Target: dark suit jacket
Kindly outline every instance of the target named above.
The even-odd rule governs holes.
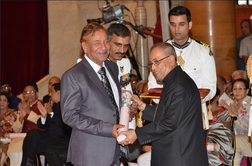
[[[142,144],[152,143],[152,147],[151,166],[169,166],[167,165],[175,166],[208,166],[208,162],[206,148],[205,135],[203,131],[201,101],[199,92],[194,82],[186,73],[181,70],[180,66],[176,66],[163,80],[164,88],[161,94],[160,102],[155,115],[155,107],[150,106],[146,106],[146,108],[143,112],[142,118],[153,122],[141,128],[136,129],[136,133],[139,141]]]
[[[48,139],[59,140],[57,141],[65,140],[69,139],[71,134],[71,128],[64,123],[63,124],[62,118],[60,106],[60,102],[56,103],[54,103],[52,108],[54,113],[52,119],[50,114],[47,114],[47,118],[46,119],[45,124],[42,124],[41,122],[41,118],[38,119],[37,124],[39,128],[43,128],[46,129],[46,134]]]
[[[61,80],[61,104],[63,121],[72,128],[72,132],[69,145],[68,156],[68,161],[76,165],[95,166],[109,166],[114,160],[119,158],[120,151],[119,146],[115,138],[112,137],[113,126],[116,124],[116,111],[105,90],[99,78],[84,56],[82,61],[69,70],[64,73]],[[120,99],[120,87],[118,79],[118,66],[113,62],[109,61],[105,61],[105,65],[116,84]]]

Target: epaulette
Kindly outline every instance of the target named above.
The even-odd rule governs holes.
[[[196,42],[204,46],[209,48],[210,50],[209,55],[212,56],[213,54],[213,52],[211,50],[209,45],[196,39],[194,39]]]
[[[207,44],[196,39],[195,40],[196,42],[202,45],[210,48],[211,47]]]
[[[167,43],[169,41],[167,40],[171,40],[173,39],[169,38],[163,43]]]

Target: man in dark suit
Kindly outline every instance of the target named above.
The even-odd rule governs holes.
[[[160,43],[151,47],[150,60],[150,64],[148,65],[152,70],[157,80],[163,83],[164,87],[160,98],[160,102],[157,108],[153,106],[147,105],[140,100],[135,94],[131,98],[136,101],[139,109],[144,110],[142,118],[149,121],[153,121],[153,122],[135,130],[130,130],[126,132],[122,132],[119,134],[124,134],[128,137],[123,141],[118,143],[124,145],[131,144],[138,138],[139,142],[142,144],[152,143],[152,148],[151,165],[156,166],[162,166],[166,165],[177,166],[208,166],[208,161],[205,142],[205,138],[202,122],[201,101],[199,92],[194,82],[186,73],[182,71],[181,67],[176,65],[176,54],[174,49],[169,43]]]
[[[68,141],[70,137],[71,129],[70,127],[63,123],[61,114],[60,103],[60,83],[53,85],[49,94],[51,96],[52,102],[54,102],[52,106],[51,107],[51,103],[46,103],[44,107],[41,102],[38,102],[38,108],[41,114],[41,116],[37,121],[37,126],[42,129],[46,129],[46,131],[42,131],[35,129],[29,131],[26,136],[23,143],[23,153],[22,166],[30,166],[34,163],[35,157],[35,153],[40,154],[45,152],[45,149],[52,145],[62,141]],[[63,164],[59,164],[59,166],[64,164],[62,163]],[[48,163],[51,165],[51,162]]]
[[[64,122],[72,128],[72,132],[69,145],[67,160],[68,161],[77,166],[119,166],[120,147],[116,140],[118,128],[123,127],[123,125],[118,125],[119,117],[119,109],[121,105],[121,92],[118,77],[118,68],[115,63],[107,60],[109,53],[109,42],[108,42],[106,29],[97,23],[90,23],[83,28],[80,41],[85,54],[82,61],[64,73],[61,80],[62,85],[61,98],[62,117]]]
[[[48,94],[44,96],[42,100],[44,103],[48,103],[49,102],[51,97],[50,97],[49,93],[51,92],[52,86],[53,84],[60,83],[60,78],[56,77],[58,76],[54,76],[52,77],[51,77],[48,83]]]

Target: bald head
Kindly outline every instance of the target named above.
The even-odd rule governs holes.
[[[232,79],[233,81],[241,78],[242,79],[246,79],[244,80],[248,81],[247,74],[245,70],[237,70],[233,72],[232,75]]]
[[[60,83],[61,82],[60,78],[59,78],[55,76],[51,77],[48,83],[48,93],[50,93],[51,89],[53,84]]]
[[[151,48],[150,59],[150,63],[149,61],[148,67],[151,68],[154,75],[158,83],[161,83],[166,76],[171,70],[177,66],[176,59],[176,54],[174,49],[173,46],[168,43],[158,43]]]

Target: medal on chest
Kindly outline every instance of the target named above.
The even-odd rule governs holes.
[[[179,67],[180,65],[183,71],[184,69],[184,64],[185,62],[181,55],[182,55],[182,52],[184,51],[180,51],[180,54],[177,58],[177,62],[179,65]]]
[[[124,66],[120,66],[120,69],[123,74],[124,68]]]

